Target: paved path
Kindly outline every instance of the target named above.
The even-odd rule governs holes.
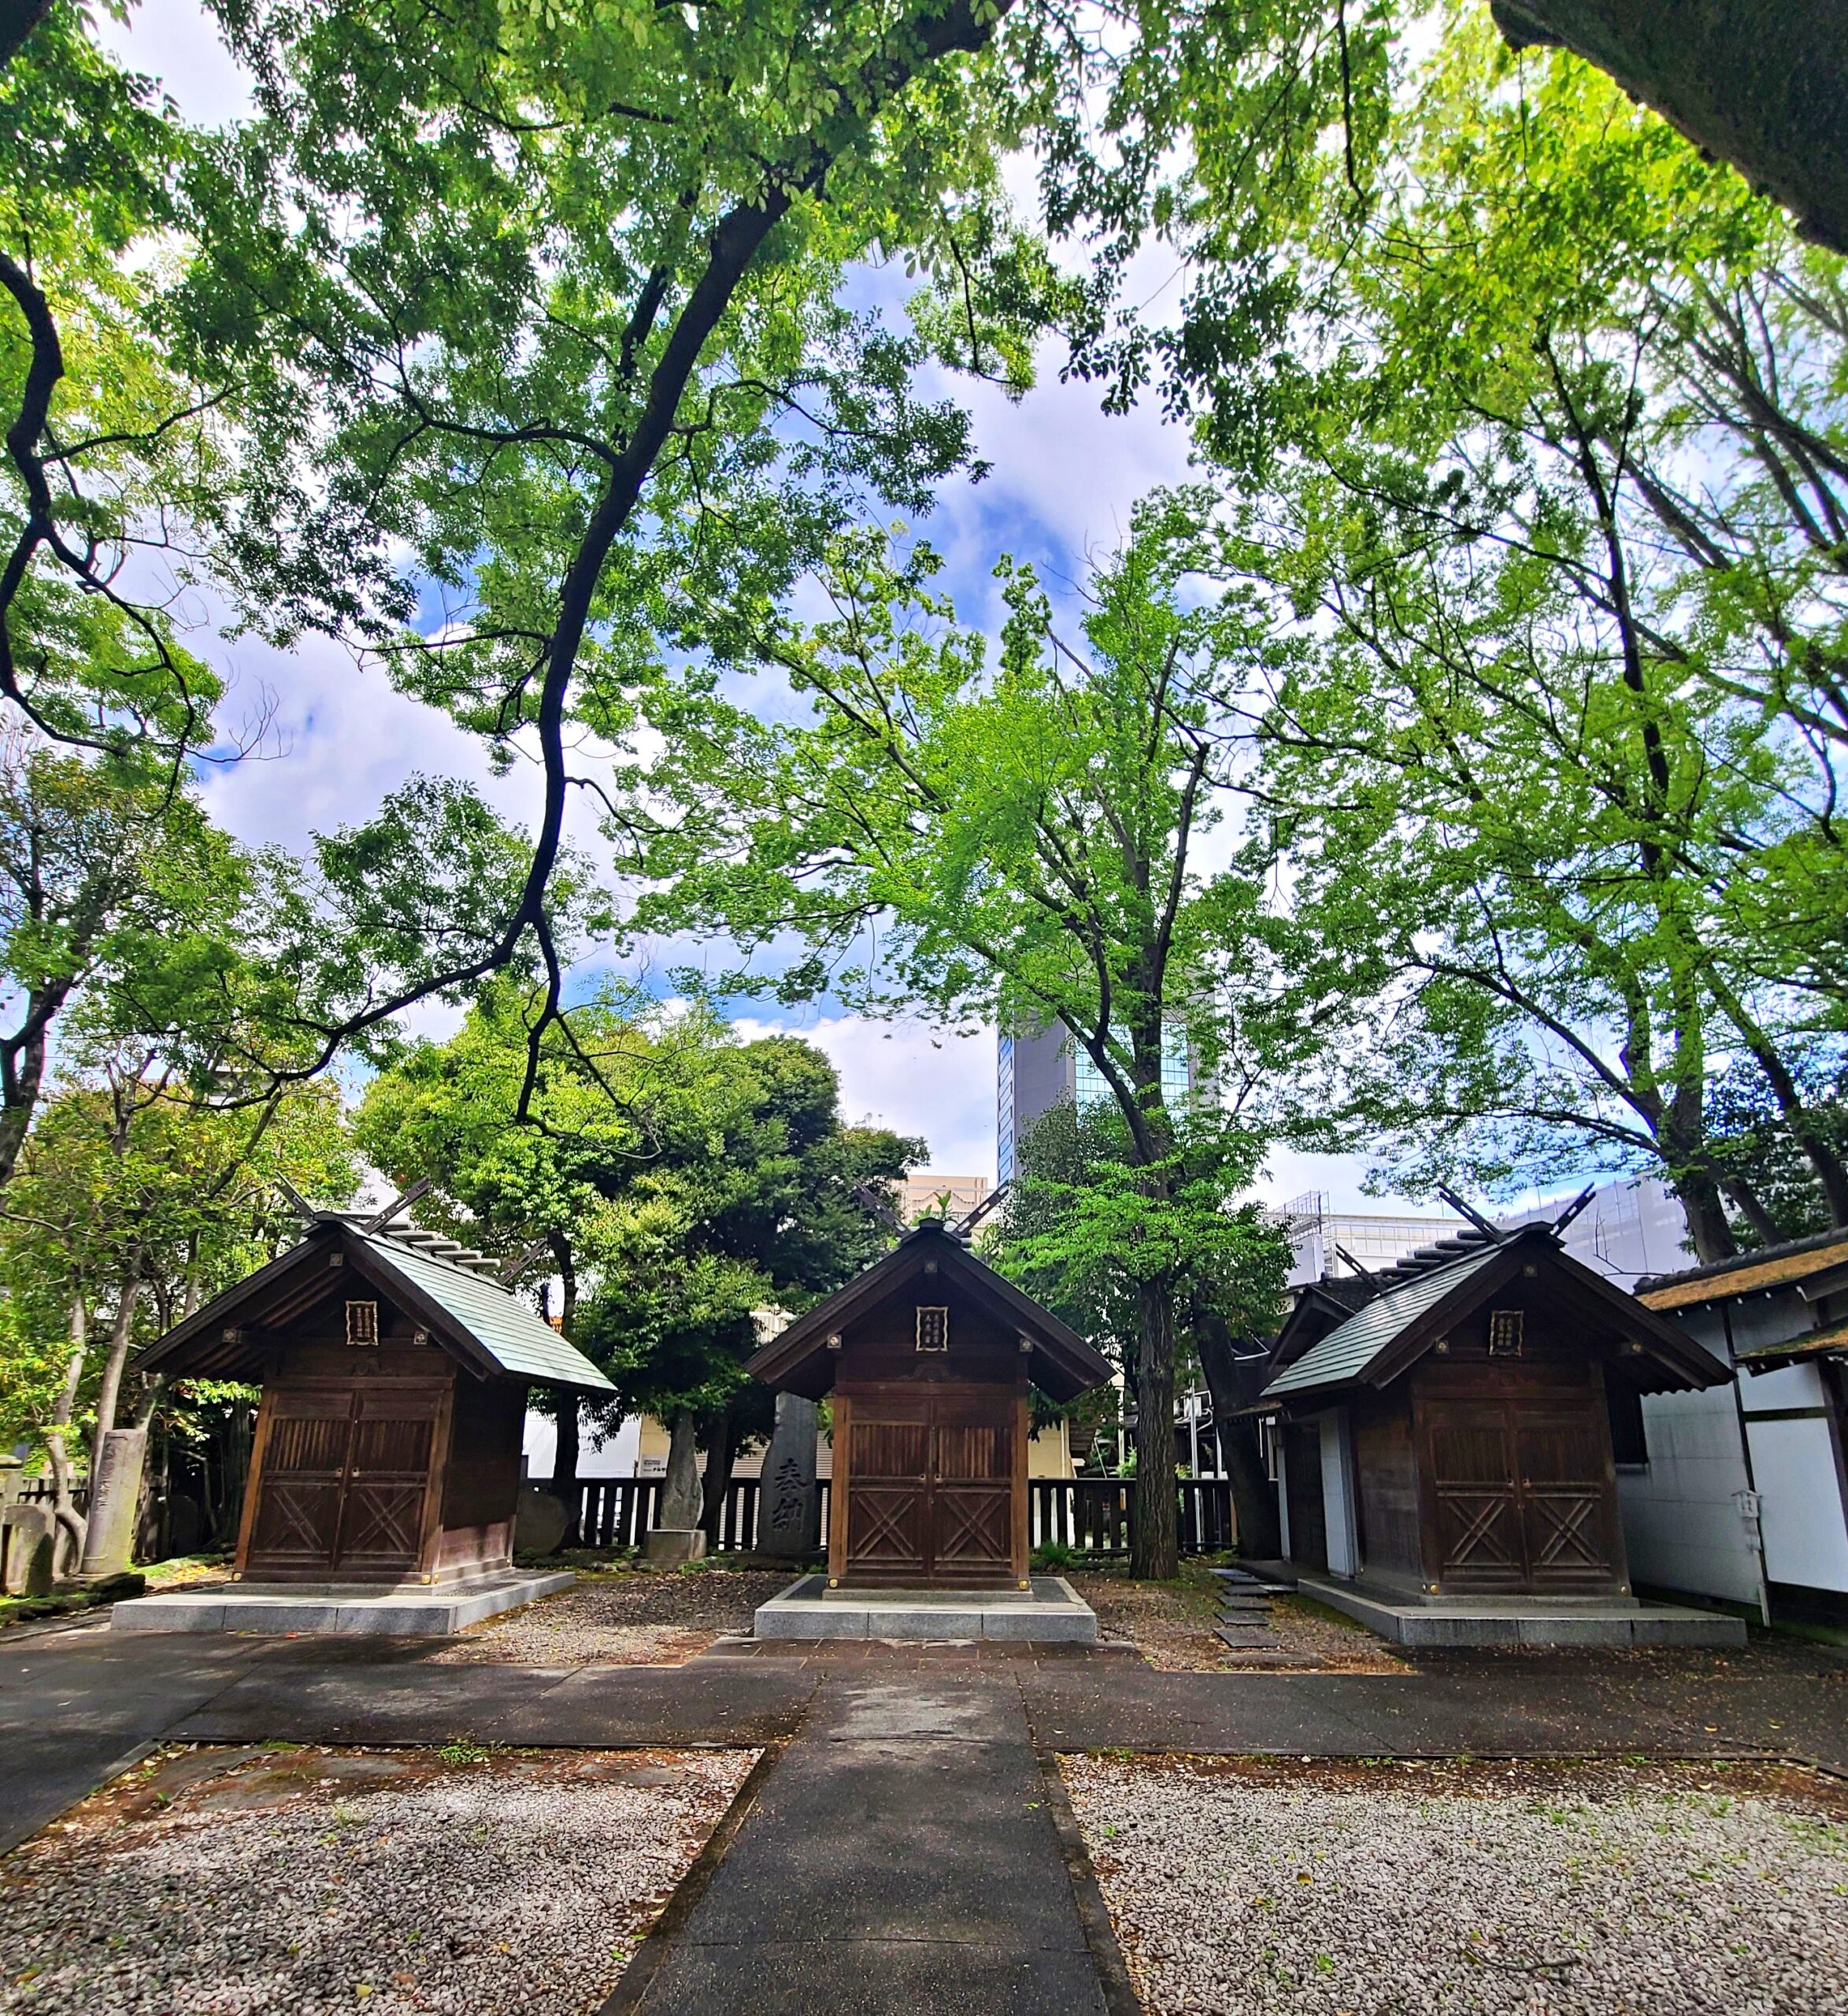
[[[762,2016],[804,2016],[830,2007],[877,2016],[1105,2016],[1107,2006],[1054,1821],[1063,1792],[1049,1785],[1033,1751],[1017,1688],[1002,1680],[904,1674],[831,1681],[821,1688],[799,1735],[776,1762],[729,1852],[639,1992],[627,1983],[610,2007],[626,2016],[695,2016],[748,2007]]]

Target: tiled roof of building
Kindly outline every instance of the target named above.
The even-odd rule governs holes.
[[[1500,1247],[1483,1240],[1454,1257],[1424,1268],[1376,1297],[1275,1377],[1265,1387],[1263,1396],[1266,1400],[1303,1391],[1344,1384],[1360,1377],[1414,1319],[1425,1314],[1498,1255]]]
[[[1840,1267],[1848,1267],[1848,1232],[1838,1229],[1673,1273],[1647,1277],[1638,1284],[1635,1292],[1646,1306],[1658,1311],[1692,1306],[1700,1303],[1791,1284]]]
[[[439,1305],[508,1374],[535,1381],[602,1392],[615,1391],[609,1378],[572,1345],[524,1299],[499,1283],[497,1262],[458,1247],[452,1255],[418,1240],[407,1240],[392,1228],[364,1234],[354,1233],[384,1265]]]

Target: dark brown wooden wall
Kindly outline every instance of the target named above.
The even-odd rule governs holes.
[[[1410,1393],[1404,1381],[1382,1392],[1357,1395],[1350,1412],[1356,1478],[1357,1514],[1361,1559],[1365,1570],[1415,1583],[1424,1574],[1417,1463],[1413,1439]]]

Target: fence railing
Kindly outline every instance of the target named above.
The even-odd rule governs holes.
[[[1135,1478],[1068,1480],[1030,1479],[1030,1541],[1035,1548],[1057,1544],[1079,1553],[1108,1557],[1126,1557],[1131,1551],[1137,1489]],[[1178,1530],[1180,1553],[1191,1555],[1228,1551],[1235,1543],[1236,1524],[1229,1480],[1217,1479],[1179,1480]]]
[[[16,1502],[25,1503],[54,1502],[57,1495],[54,1483],[50,1477],[35,1477],[21,1484],[16,1492]],[[70,1493],[71,1501],[74,1509],[80,1514],[87,1512],[89,1494],[87,1484],[72,1484]]]
[[[1135,1479],[1039,1479],[1029,1480],[1030,1544],[1035,1548],[1057,1544],[1080,1555],[1125,1558],[1130,1553],[1136,1491]],[[658,1477],[622,1477],[578,1480],[577,1544],[588,1547],[639,1547],[654,1520],[664,1480]],[[1222,1551],[1234,1546],[1236,1530],[1229,1481],[1213,1479],[1184,1479],[1179,1481],[1179,1550],[1184,1555]],[[757,1478],[733,1479],[722,1516],[717,1547],[718,1551],[750,1551],[757,1544],[761,1486]],[[828,1530],[829,1484],[821,1484],[821,1533]]]

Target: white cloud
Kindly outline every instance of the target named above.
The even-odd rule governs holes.
[[[195,0],[139,0],[123,23],[98,8],[92,17],[97,39],[127,66],[155,77],[187,120],[202,125],[216,125],[240,118],[250,112],[251,96],[250,79],[224,43],[215,23]]]
[[[774,1022],[743,1018],[735,1025],[745,1040],[777,1033],[798,1035],[814,1043],[834,1062],[841,1080],[843,1114],[850,1124],[865,1122],[921,1136],[928,1143],[928,1169],[941,1174],[994,1176],[995,1042],[991,1029],[965,1037],[914,1022],[887,1022],[846,1015]]]

